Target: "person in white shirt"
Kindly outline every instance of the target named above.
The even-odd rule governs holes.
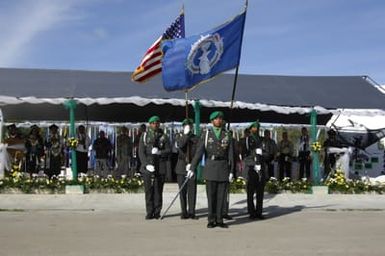
[[[91,141],[89,136],[86,134],[86,130],[84,126],[80,125],[77,130],[77,137],[78,143],[76,149],[77,170],[80,174],[80,172],[85,174],[88,170],[88,150]]]

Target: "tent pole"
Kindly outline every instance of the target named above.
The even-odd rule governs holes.
[[[69,137],[75,138],[76,137],[75,126],[75,115],[76,101],[72,99],[68,100],[64,103],[66,108],[69,110],[70,120],[70,126]],[[73,148],[71,151],[71,167],[74,181],[77,181],[77,175],[78,177],[77,171],[76,152],[75,148],[74,150]]]
[[[195,100],[193,107],[194,108],[195,118],[195,122],[194,120],[195,126],[195,132],[196,136],[200,137],[200,133],[201,133],[200,129],[201,113],[201,106],[199,100]],[[197,181],[201,182],[202,180],[202,168],[199,164],[197,167]]]
[[[319,185],[320,181],[319,166],[319,152],[315,151],[312,151],[312,159],[313,179],[313,184],[315,185]],[[311,134],[312,143],[316,142],[317,140],[317,113],[315,109],[313,108],[310,114]]]

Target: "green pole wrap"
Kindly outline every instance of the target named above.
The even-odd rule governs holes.
[[[72,99],[71,100],[67,100],[64,104],[67,110],[68,109],[69,110],[70,122],[70,126],[69,137],[73,137],[74,138],[76,137],[75,126],[75,115],[76,101]],[[71,149],[71,167],[74,181],[77,181],[78,174],[77,171],[76,150],[72,149]]]
[[[312,159],[313,179],[313,184],[315,185],[319,185],[320,181],[319,164],[319,152],[313,151],[312,151]],[[317,113],[313,108],[310,115],[311,133],[311,142],[313,143],[317,141]]]
[[[195,100],[193,105],[195,117],[195,134],[199,137],[201,133],[200,127],[201,119],[201,111],[200,113],[201,106],[199,100]],[[198,164],[197,171],[197,178],[198,182],[201,182],[202,180],[202,167],[199,165]]]

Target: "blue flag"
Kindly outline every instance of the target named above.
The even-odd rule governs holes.
[[[244,12],[224,24],[207,32],[185,38],[176,39],[162,42],[162,48],[164,55],[162,65],[162,75],[164,88],[168,91],[181,90],[185,90],[190,88],[213,77],[218,74],[230,69],[236,68],[239,64],[243,32],[246,12]]]

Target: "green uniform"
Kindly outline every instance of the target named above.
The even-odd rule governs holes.
[[[265,165],[262,156],[264,152],[262,151],[262,155],[257,155],[256,152],[257,148],[262,150],[262,140],[258,135],[251,135],[246,137],[242,146],[243,158],[244,156],[245,169],[247,173],[247,204],[249,216],[253,219],[258,218],[262,218],[263,199],[265,182]],[[259,165],[261,168],[259,171],[255,170],[255,165]],[[256,204],[254,204],[254,195],[256,195]]]
[[[212,128],[210,128],[205,132],[203,133],[198,144],[197,150],[191,164],[191,170],[195,170],[203,155],[205,155],[205,163],[202,175],[206,182],[206,189],[208,201],[208,218],[209,224],[214,223],[218,225],[223,224],[223,217],[222,217],[224,201],[226,196],[225,191],[229,178],[230,171],[233,170],[234,161],[233,146],[231,139],[231,137],[227,131],[221,129],[218,138]]]
[[[171,151],[168,136],[160,129],[154,131],[150,128],[149,131],[142,134],[139,143],[139,156],[141,163],[141,170],[144,182],[146,206],[146,219],[159,218],[162,206],[162,196],[165,177],[167,170],[167,163],[169,159],[169,155]],[[156,168],[154,172],[149,172],[146,168],[147,165],[152,165]],[[155,146],[160,152],[159,156],[152,154],[152,150]]]
[[[176,137],[176,144],[178,151],[178,160],[175,168],[175,172],[177,175],[177,181],[180,188],[184,182],[186,178],[187,171],[186,170],[186,165],[191,162],[192,158],[196,151],[196,147],[198,142],[198,138],[194,134],[190,132],[189,134],[178,134]],[[195,218],[196,190],[196,175],[194,175],[187,183],[180,193],[181,215],[182,218]],[[186,208],[188,204],[188,209]]]

